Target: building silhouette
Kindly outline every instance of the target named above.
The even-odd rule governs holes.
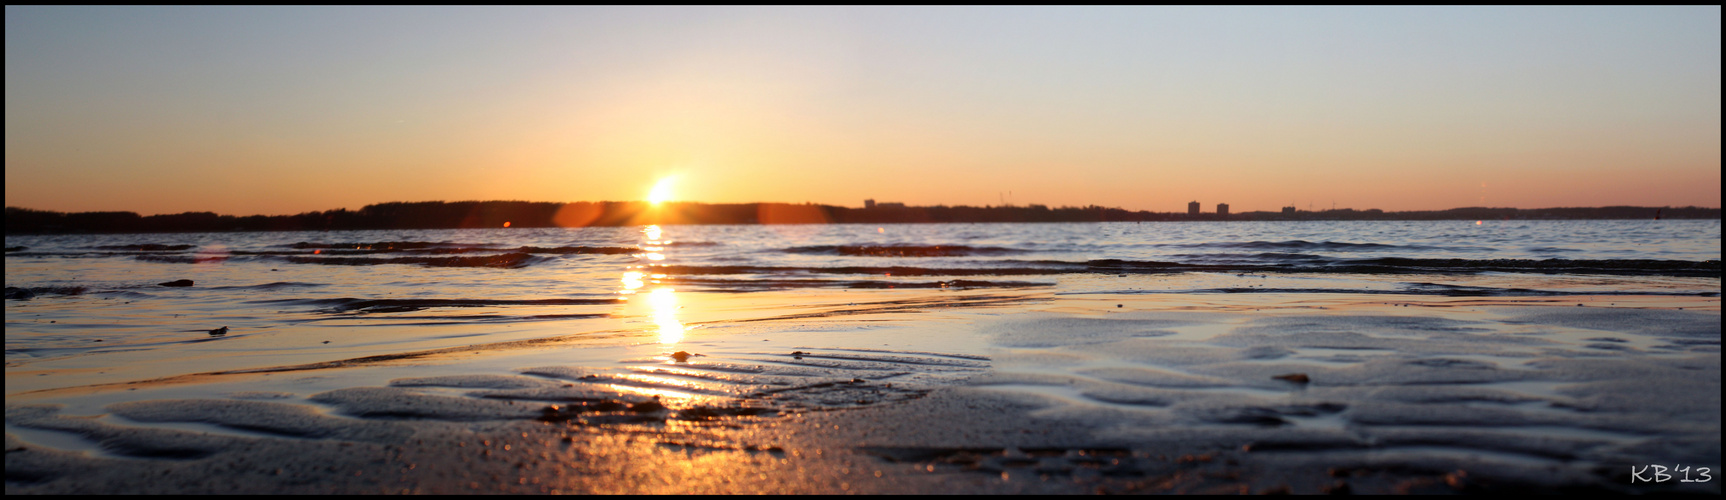
[[[872,209],[876,207],[876,203],[874,199],[866,199],[864,202],[864,209]]]
[[[1296,207],[1292,206],[1286,206],[1281,208],[1281,213],[1287,215],[1293,215],[1296,211]]]
[[[1223,216],[1228,215],[1229,211],[1229,205],[1225,203],[1219,203],[1217,206],[1217,214]]]
[[[1201,206],[1198,201],[1193,201],[1188,204],[1188,214],[1195,216],[1200,214]]]

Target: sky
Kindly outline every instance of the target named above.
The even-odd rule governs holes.
[[[664,178],[674,200],[717,203],[782,202],[861,206],[865,198],[919,205],[1094,205],[1182,213],[1188,202],[1229,203],[1234,213],[1297,207],[1435,211],[1456,207],[1721,206],[1721,7],[629,7],[5,7],[6,205],[44,210],[281,215],[394,201],[471,200],[579,201],[642,200]]]

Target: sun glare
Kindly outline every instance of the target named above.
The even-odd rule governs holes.
[[[651,190],[648,196],[648,201],[654,204],[658,204],[672,200],[672,193],[671,188],[676,176],[669,176],[659,180]]]

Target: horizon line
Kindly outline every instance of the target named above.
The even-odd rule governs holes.
[[[868,211],[872,208],[807,202],[776,202],[764,201],[731,203],[692,201],[667,201],[656,203],[645,200],[628,200],[572,201],[568,202],[513,200],[427,200],[423,201],[390,201],[369,203],[355,210],[344,207],[320,210],[312,210],[291,214],[266,214],[230,215],[236,217],[278,217],[337,211],[357,211],[375,205],[438,203],[448,204],[471,203],[512,203],[569,205],[574,204],[717,205],[780,205],[819,206]],[[1375,208],[1357,209],[1348,207],[1314,210],[1289,206],[1297,213],[1317,213],[1346,211],[1363,212],[1377,211],[1388,214],[1450,211],[1468,209],[1517,210],[1599,209],[1610,208],[1685,209],[1720,210],[1719,206],[1712,207],[1689,205],[1681,206],[1599,205],[1595,206],[1567,206],[1532,208],[1477,206],[1464,206],[1439,209],[1389,211]],[[1051,210],[1076,209],[1093,209],[1118,210],[1133,213],[1168,214],[1178,215],[1192,213],[1188,211],[1129,210],[1124,208],[1093,205],[1078,206],[1074,205],[1051,206],[1046,204],[958,205],[910,205],[897,202],[880,202],[875,209],[892,208],[934,208],[938,207],[957,208],[961,207],[991,209],[1044,207]],[[101,213],[133,213],[143,217],[205,213],[224,215],[213,211],[192,211],[145,214],[128,210],[58,211],[8,205],[5,210],[20,210],[66,214]],[[1282,212],[1274,211],[1257,210],[1229,213],[1233,215],[1256,213],[1276,214]],[[1211,204],[1212,211],[1200,211],[1201,214],[1216,215],[1215,204]]]

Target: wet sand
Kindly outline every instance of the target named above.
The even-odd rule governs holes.
[[[1257,493],[1720,492],[1720,324],[1718,296],[1503,298],[1337,294],[1054,294],[1046,290],[878,291],[678,295],[684,311],[672,319],[645,310],[629,319],[581,317],[507,325],[397,326],[366,329],[368,337],[329,337],[340,328],[267,336],[179,359],[80,358],[7,366],[6,493]],[[1665,482],[1635,481],[1656,476],[1647,466],[1667,466]]]

